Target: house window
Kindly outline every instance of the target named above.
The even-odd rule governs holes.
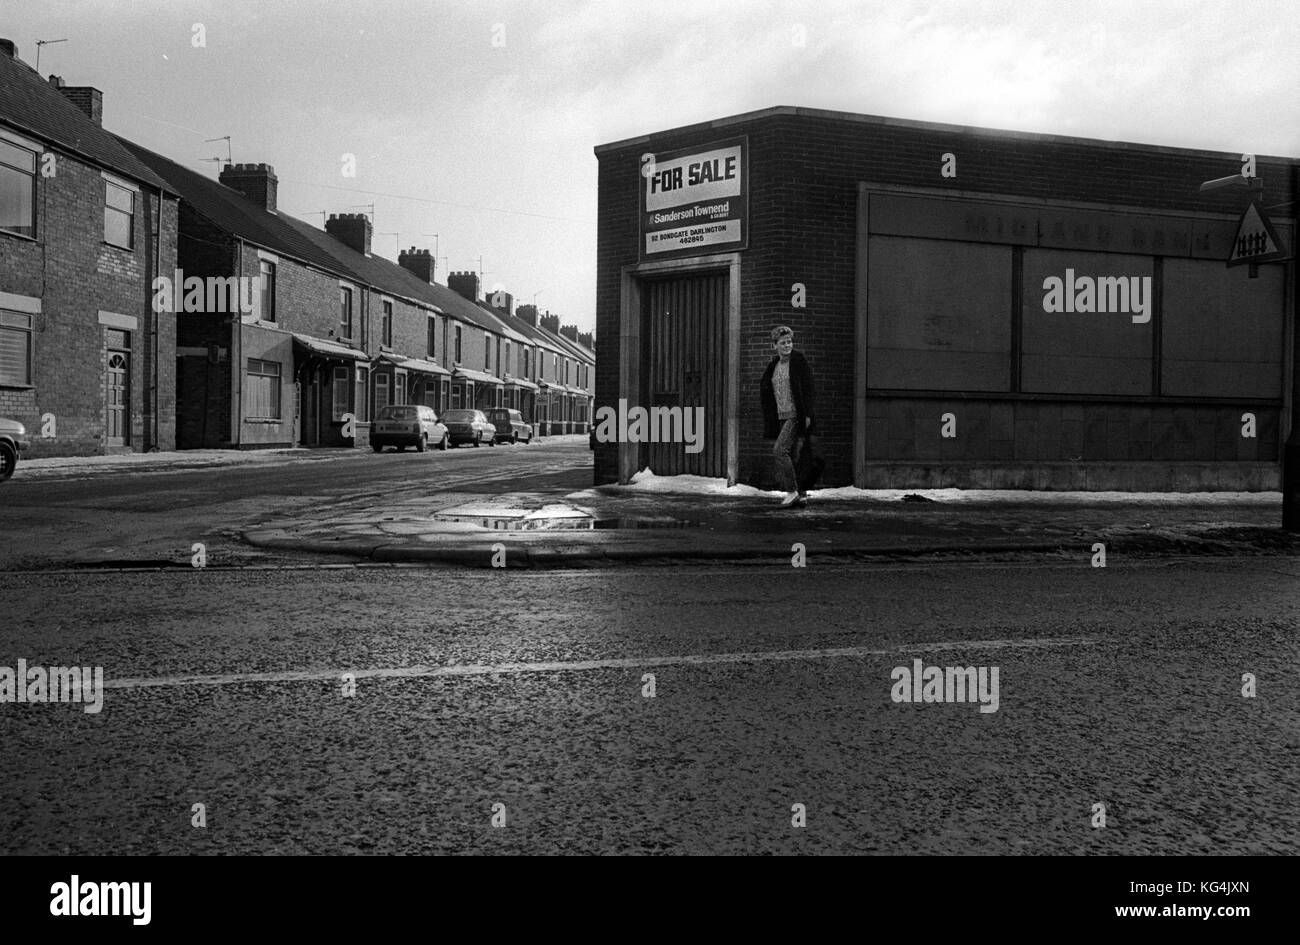
[[[437,322],[435,317],[431,316],[427,320],[427,357],[430,359],[436,359],[436,340]]]
[[[501,363],[502,369],[502,373],[509,373],[510,365],[510,342],[504,342],[504,359]]]
[[[31,384],[31,372],[33,336],[31,315],[0,310],[0,385],[15,385],[26,386]]]
[[[363,421],[367,418],[367,403],[369,368],[359,367],[356,370],[356,392],[357,402],[354,414],[357,419]]]
[[[350,372],[347,367],[336,367],[333,373],[332,396],[332,419],[336,422],[342,422],[344,415],[349,412],[349,386]]]
[[[261,319],[270,322],[276,322],[276,264],[262,259],[260,267]]]
[[[133,249],[135,198],[135,192],[105,179],[104,241],[112,245],[125,249]]]
[[[35,238],[35,185],[36,179],[35,168],[37,155],[35,151],[20,147],[6,140],[0,140],[0,229],[28,237]]]
[[[454,330],[454,352],[455,356],[454,360],[457,365],[462,361],[462,328],[458,323]]]
[[[484,371],[491,371],[491,352],[492,340],[490,335],[485,331],[484,338],[485,359],[484,362]]]
[[[386,346],[391,348],[393,344],[393,303],[385,300],[381,302],[382,307],[381,320],[381,345]]]
[[[353,331],[353,293],[351,288],[345,287],[340,287],[340,337],[351,340]]]
[[[281,364],[276,362],[250,358],[247,361],[248,391],[247,416],[251,419],[266,419],[277,420],[281,419]]]
[[[390,375],[386,373],[376,373],[375,378],[375,394],[374,403],[376,411],[391,404],[390,385]]]
[[[402,371],[395,371],[393,379],[393,398],[392,402],[397,405],[405,405],[407,402],[406,392],[408,375]]]
[[[570,371],[570,361],[566,358],[564,361],[564,370],[563,383],[568,386]]]

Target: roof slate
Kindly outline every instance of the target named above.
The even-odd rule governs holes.
[[[103,168],[117,172],[138,182],[175,193],[171,187],[120,143],[115,136],[95,123],[53,86],[23,61],[0,52],[0,121],[19,132],[69,151]]]

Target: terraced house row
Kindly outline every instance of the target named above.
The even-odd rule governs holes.
[[[103,129],[100,90],[45,80],[18,58],[12,43],[0,40],[0,414],[28,424],[35,456],[183,448],[259,448],[279,446],[366,446],[373,412],[388,404],[519,409],[541,435],[588,431],[594,382],[594,338],[500,292],[486,299],[476,272],[454,272],[440,285],[430,251],[410,247],[396,263],[371,253],[372,222],[363,214],[331,214],[323,230],[278,211],[276,174],[270,164],[227,164],[216,181]]]

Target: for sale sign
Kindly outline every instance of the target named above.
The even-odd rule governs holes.
[[[642,257],[673,255],[695,255],[746,248],[747,173],[745,141],[737,140],[699,149],[659,154],[647,152],[641,158],[642,194]]]

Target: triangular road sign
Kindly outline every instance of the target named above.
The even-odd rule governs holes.
[[[1227,262],[1228,267],[1286,260],[1289,256],[1275,227],[1257,204],[1252,201],[1241,217]]]

